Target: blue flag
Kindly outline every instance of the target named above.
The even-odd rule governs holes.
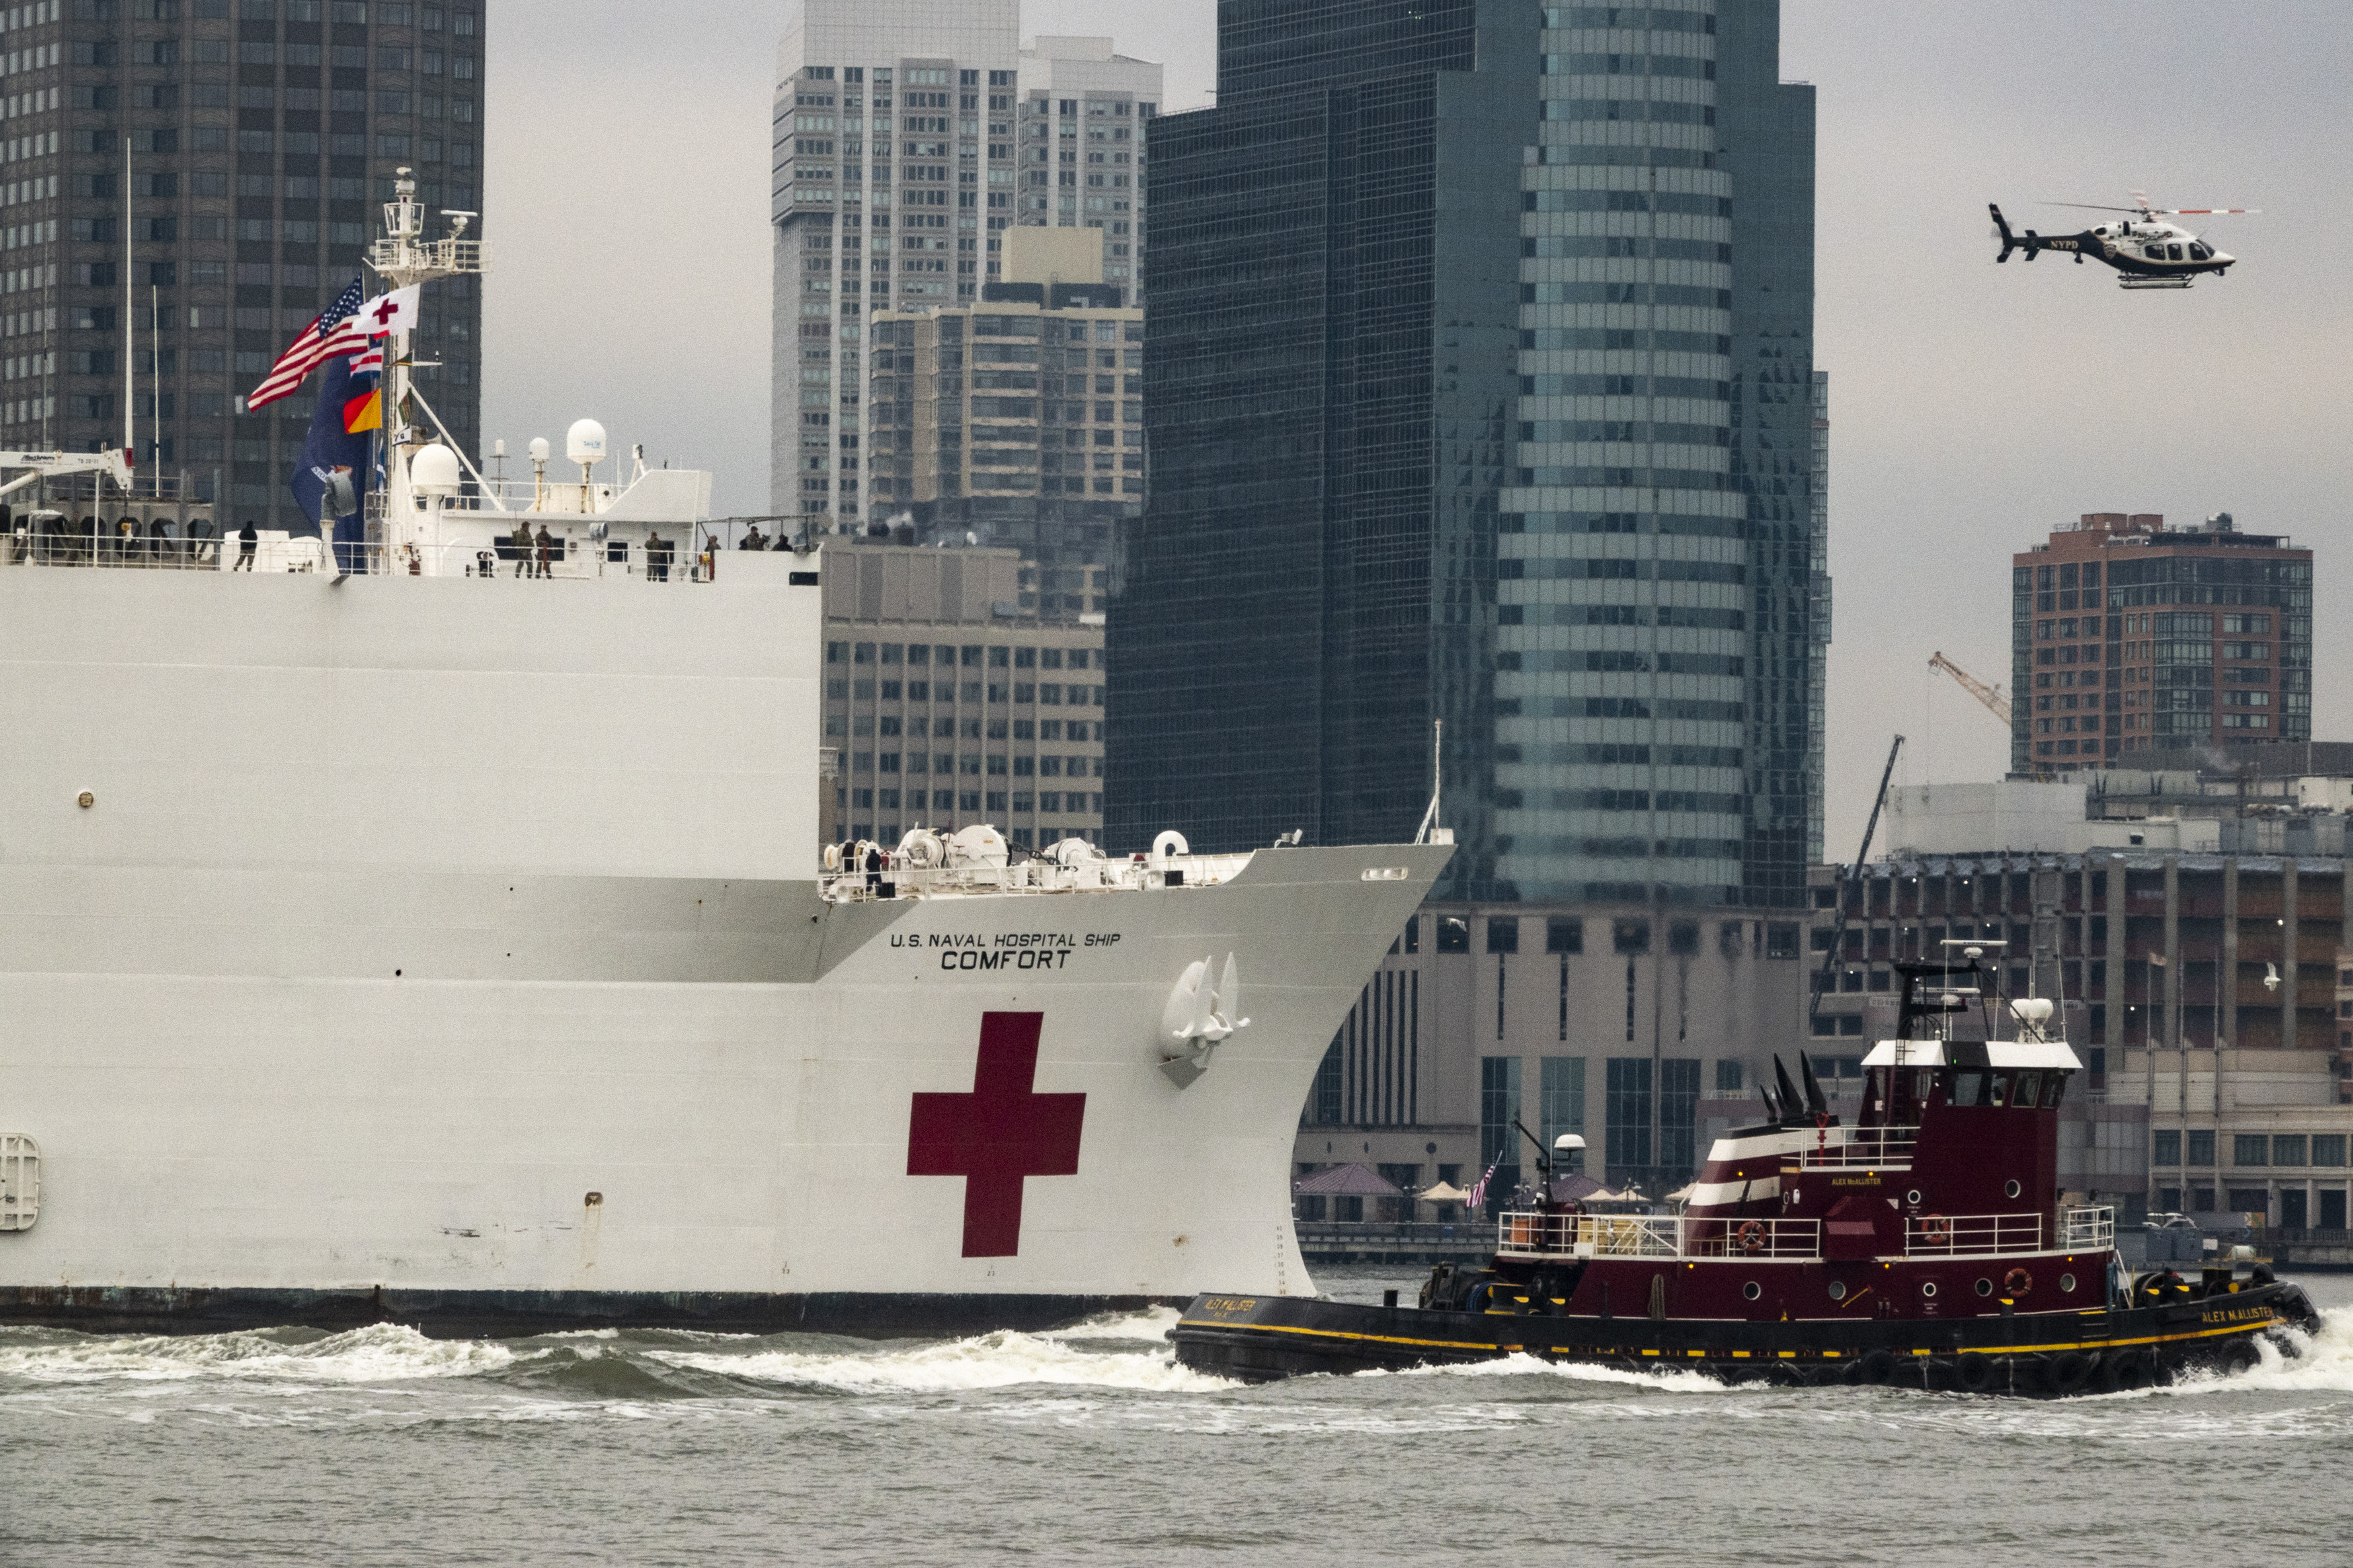
[[[362,544],[364,539],[364,498],[372,478],[371,433],[348,430],[345,406],[375,388],[375,375],[353,376],[349,356],[338,354],[327,362],[312,421],[290,482],[294,498],[321,537],[332,541],[339,572],[364,571]]]

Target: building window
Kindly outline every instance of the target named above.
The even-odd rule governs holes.
[[[2188,1149],[2188,1164],[2196,1167],[2212,1167],[2215,1163],[2216,1132],[2211,1130],[2192,1130],[2187,1133]]]
[[[2152,1164],[2160,1167],[2179,1167],[2181,1163],[2181,1132],[2178,1130],[2160,1130],[2154,1132],[2151,1157]]]
[[[1547,1056],[1540,1059],[1540,1136],[1548,1156],[1559,1136],[1584,1133],[1585,1058],[1581,1057]],[[1582,1157],[1573,1158],[1567,1169],[1581,1170]]]
[[[1582,919],[1555,916],[1546,919],[1546,952],[1556,954],[1578,954],[1582,952],[1583,923]]]
[[[1486,921],[1486,952],[1492,954],[1515,954],[1518,951],[1519,922],[1517,917],[1489,917]]]
[[[1491,1204],[1518,1183],[1517,1121],[1520,1114],[1521,1063],[1519,1057],[1482,1057],[1481,1062],[1481,1161],[1482,1171],[1494,1170],[1496,1179],[1489,1186]]]
[[[2233,1136],[2233,1164],[2242,1167],[2259,1167],[2270,1164],[2270,1138],[2264,1134],[2242,1134]]]
[[[1652,1064],[1649,1058],[1610,1058],[1606,1062],[1605,1116],[1608,1181],[1613,1186],[1647,1178],[1651,1164]]]

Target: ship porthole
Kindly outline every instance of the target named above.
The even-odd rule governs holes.
[[[1828,1292],[1831,1299],[1835,1301],[1843,1300],[1847,1293],[1846,1288],[1842,1282],[1834,1280],[1828,1286]]]
[[[2062,1291],[2065,1293],[2072,1293],[2075,1288],[2075,1279],[2073,1273],[2062,1275],[2059,1281]]]
[[[1743,1291],[1744,1298],[1751,1302],[1758,1300],[1761,1295],[1761,1286],[1754,1280],[1744,1283]]]
[[[1978,1295],[1981,1298],[1989,1297],[1992,1293],[1993,1286],[1990,1279],[1981,1278],[1976,1281],[1975,1289]]]
[[[1921,1292],[1924,1297],[1933,1299],[1937,1293],[1937,1286],[1935,1280],[1923,1280],[1921,1287]]]
[[[1915,1188],[1906,1193],[1906,1203],[1915,1207],[1923,1201],[1921,1192]]]
[[[2021,1190],[2021,1184],[2013,1179],[2007,1183],[2005,1188],[2005,1194],[2008,1198],[2014,1200],[2020,1196]]]

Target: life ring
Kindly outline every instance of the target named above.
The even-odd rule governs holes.
[[[1760,1220],[1751,1219],[1742,1224],[1737,1232],[1737,1240],[1743,1253],[1754,1254],[1761,1250],[1764,1244],[1765,1231]]]
[[[2055,1355],[2049,1364],[2047,1375],[2048,1387],[2052,1394],[2063,1395],[2077,1393],[2083,1388],[2095,1368],[2094,1358],[2077,1352],[2062,1352]]]
[[[1993,1360],[1982,1354],[1973,1352],[1960,1356],[1952,1365],[1951,1377],[1956,1389],[1963,1393],[1982,1394],[1992,1386],[1995,1369]]]
[[[2004,1276],[2003,1288],[2005,1294],[2013,1299],[2022,1298],[2030,1294],[2033,1287],[2033,1279],[2030,1272],[2022,1267],[2014,1267]]]
[[[1942,1245],[1949,1242],[1952,1235],[1952,1225],[1949,1219],[1938,1214],[1932,1214],[1923,1217],[1921,1221],[1923,1238],[1926,1243],[1933,1245]]]

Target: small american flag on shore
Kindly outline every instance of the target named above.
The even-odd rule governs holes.
[[[1465,1204],[1466,1208],[1474,1212],[1483,1208],[1490,1182],[1502,1163],[1502,1156],[1499,1155],[1467,1194]]]

